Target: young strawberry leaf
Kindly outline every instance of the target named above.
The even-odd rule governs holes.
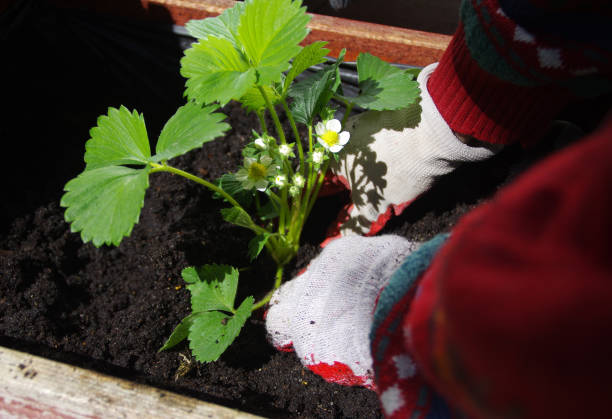
[[[253,297],[249,295],[241,304],[233,315],[219,311],[200,312],[195,316],[189,329],[188,340],[189,338],[189,346],[195,358],[200,362],[212,362],[217,360],[238,335],[246,320],[250,317],[254,301]]]
[[[106,244],[119,245],[123,237],[128,236],[137,222],[144,203],[145,192],[149,184],[148,177],[151,170],[150,163],[171,158],[183,153],[217,137],[229,128],[227,124],[219,122],[226,116],[213,112],[217,107],[202,108],[194,103],[189,103],[179,109],[164,127],[157,145],[158,154],[151,157],[148,137],[143,117],[135,111],[131,112],[122,106],[118,109],[109,108],[108,115],[101,116],[98,120],[98,125],[90,130],[91,137],[86,144],[85,160],[87,164],[85,171],[67,183],[60,205],[67,208],[65,214],[66,221],[70,223],[72,232],[80,232],[84,242],[92,241],[95,246]],[[136,169],[122,165],[144,165],[143,169]]]
[[[231,127],[226,123],[221,122],[226,116],[222,114],[213,112],[219,107],[215,106],[207,106],[203,108],[194,102],[190,102],[179,108],[175,114],[171,117],[165,125],[161,133],[156,146],[156,154],[151,160],[156,162],[170,159],[200,146],[218,137],[228,130]]]
[[[253,198],[253,192],[246,190],[242,187],[242,181],[237,180],[234,173],[226,173],[220,177],[217,181],[217,185],[226,192],[237,201],[240,205],[244,207],[248,207],[251,205]],[[215,193],[212,197],[219,199],[224,199],[219,193]]]
[[[230,41],[235,48],[240,49],[236,40],[236,33],[241,16],[244,10],[244,2],[236,2],[234,7],[227,9],[218,16],[199,20],[191,20],[186,23],[185,27],[192,36],[198,39],[205,39],[210,35]]]
[[[224,220],[230,223],[247,228],[251,229],[255,226],[249,214],[242,209],[237,207],[231,207],[227,208],[221,209],[221,213]]]
[[[299,43],[306,37],[308,30],[306,26],[311,17],[305,13],[306,8],[301,6],[301,0],[246,0],[243,14],[241,18],[236,37],[242,46],[249,61],[258,73],[258,85],[267,85],[271,83],[280,81],[281,73],[289,68],[289,61],[295,57],[301,50]]]
[[[293,99],[290,107],[296,121],[304,124],[311,125],[318,114],[323,110],[337,90],[341,82],[338,68],[344,55],[342,52],[337,61],[332,65],[321,71],[315,73],[303,80],[291,86],[289,94]]]
[[[177,325],[173,331],[170,336],[164,344],[158,351],[159,352],[169,349],[175,346],[181,342],[188,337],[190,327],[192,326],[194,321],[201,313],[194,313],[184,318],[179,325]]]
[[[413,76],[414,79],[416,79],[422,70],[422,68],[409,68],[405,70],[405,71]]]
[[[211,35],[197,43],[185,51],[185,55],[181,60],[181,75],[187,78],[186,87],[186,94],[189,99],[204,104],[219,102],[222,106],[232,99],[238,99],[244,95],[249,87],[253,86],[256,80],[256,71],[251,67],[244,54],[234,47],[229,40],[215,37]]]
[[[175,329],[160,351],[171,348],[186,338],[190,340],[190,347],[197,360],[201,362],[209,362],[217,360],[239,333],[245,322],[250,316],[254,300],[253,297],[247,297],[242,303],[238,309],[234,310],[234,303],[238,281],[238,272],[235,268],[225,265],[205,265],[197,268],[191,267],[182,270],[183,279],[189,284],[187,287],[191,294],[192,314],[184,318]]]
[[[84,171],[77,177],[68,182],[65,187],[66,192],[61,200],[60,205],[67,208],[65,214],[65,220],[71,224],[71,232],[81,232],[81,237],[84,242],[92,241],[96,247],[106,244],[118,245],[124,236],[129,236],[135,223],[137,223],[144,200],[145,192],[148,186],[149,166],[142,169],[136,169],[120,166],[108,166]]]
[[[301,51],[299,44],[305,37],[308,31],[305,24],[310,20],[299,0],[247,0],[213,20],[206,20],[194,23],[190,28],[194,35],[203,38],[186,51],[181,63],[181,74],[188,79],[186,83],[186,94],[189,99],[204,104],[218,102],[222,105],[233,99],[238,100],[256,83],[260,86],[266,86],[281,80],[282,72],[289,68],[289,61]]]
[[[184,268],[181,274],[184,280],[188,283],[187,287],[191,293],[191,299],[192,311],[196,312],[212,310],[222,310],[232,312],[238,283],[239,270],[227,265],[208,264],[197,268],[192,267]]]
[[[357,65],[360,93],[357,97],[352,97],[342,96],[342,98],[348,101],[367,109],[380,110],[393,110],[403,108],[413,103],[418,99],[420,91],[417,82],[413,80],[413,75],[408,71],[397,68],[368,53],[363,53],[358,56]]]
[[[294,59],[285,79],[283,86],[283,95],[286,94],[294,79],[300,74],[312,66],[322,63],[326,61],[325,57],[329,54],[330,50],[323,47],[328,43],[323,41],[318,41],[304,47]]]
[[[267,105],[262,95],[257,87],[253,86],[254,87],[249,88],[245,94],[239,100],[244,108],[248,111],[252,111],[256,112],[265,109]],[[280,99],[280,95],[276,91],[276,90],[269,86],[263,86],[263,90],[264,89],[272,105],[274,105],[278,103]]]
[[[267,233],[259,234],[249,241],[248,248],[248,254],[251,262],[260,254],[271,235]]]
[[[279,215],[279,208],[270,200],[263,204],[257,211],[257,216],[262,220],[269,220],[277,218]]]
[[[135,110],[131,112],[122,105],[119,109],[113,108],[108,108],[108,115],[103,115],[98,118],[97,125],[90,130],[90,138],[86,144],[85,162],[87,163],[86,170],[90,170],[106,166],[126,164],[145,164],[149,161],[150,155],[149,141],[143,116]]]

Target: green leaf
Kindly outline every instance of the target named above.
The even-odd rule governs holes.
[[[238,335],[246,320],[250,317],[252,308],[254,301],[253,297],[249,296],[242,303],[233,316],[219,311],[213,311],[194,313],[194,317],[189,328],[189,334],[188,336],[190,349],[195,357],[199,362],[212,362],[217,360]]]
[[[220,122],[227,117],[220,113],[214,113],[218,106],[208,106],[203,108],[194,102],[190,102],[179,108],[175,114],[168,120],[163,129],[158,140],[156,148],[157,153],[151,160],[156,162],[170,159],[200,146],[206,142],[212,141],[231,128],[227,123]]]
[[[359,80],[360,94],[356,97],[342,97],[345,99],[367,109],[380,110],[394,110],[404,108],[413,103],[418,99],[420,91],[417,82],[413,80],[413,75],[408,71],[399,69],[368,53],[361,53],[357,60],[357,67]]]
[[[290,69],[284,81],[283,92],[286,93],[294,79],[300,74],[312,66],[322,63],[326,61],[325,57],[329,54],[330,50],[323,47],[328,43],[323,41],[317,41],[303,48],[293,61]]]
[[[183,319],[175,328],[170,336],[162,347],[157,351],[160,352],[169,349],[181,342],[188,337],[190,327],[192,326],[193,322],[198,316],[201,313],[196,313],[188,316]]]
[[[269,200],[259,208],[257,212],[258,217],[262,220],[268,220],[276,218],[279,216],[279,211],[278,207],[274,205],[274,203],[270,200]]]
[[[225,221],[233,224],[251,229],[254,225],[252,220],[248,213],[242,209],[237,207],[227,208],[221,209],[221,213]]]
[[[187,287],[191,294],[191,303],[193,312],[197,312],[213,310],[233,311],[235,297],[238,284],[238,278],[239,274],[236,268],[226,265],[209,264],[196,268],[192,267],[184,268],[181,274],[184,280],[189,284]]]
[[[235,48],[240,49],[236,40],[236,33],[241,16],[244,10],[244,3],[240,2],[236,2],[235,6],[225,10],[221,15],[214,17],[198,20],[191,20],[184,26],[193,37],[200,39],[205,39],[210,35],[230,41]]]
[[[240,100],[241,104],[245,108],[249,111],[260,111],[266,108],[266,103],[261,93],[257,87],[253,86],[247,90]],[[280,101],[280,95],[270,86],[263,86],[263,90],[264,89],[272,105],[274,105]]]
[[[260,254],[269,238],[270,238],[271,234],[267,233],[259,234],[249,241],[248,248],[248,254],[251,262]]]
[[[413,79],[416,79],[422,70],[422,68],[409,68],[405,70],[405,71],[413,76]]]
[[[251,191],[245,190],[242,186],[242,182],[238,181],[233,173],[228,173],[221,176],[217,181],[217,185],[236,200],[238,203],[244,207],[248,207],[251,203],[253,198],[253,195]],[[220,199],[224,199],[220,194],[216,193],[213,196]]]
[[[149,142],[143,116],[135,110],[132,113],[122,105],[119,109],[113,108],[108,108],[108,115],[103,115],[98,118],[97,125],[90,130],[90,138],[86,144],[85,162],[87,163],[86,170],[90,170],[112,165],[127,164],[145,164],[149,161],[150,153]]]
[[[223,105],[233,99],[237,99],[243,96],[246,92],[256,81],[256,74],[255,69],[251,68],[244,55],[232,45],[229,40],[208,35],[208,38],[197,43],[185,51],[185,55],[181,60],[181,74],[188,79],[186,83],[186,94],[189,99],[204,104],[212,103],[216,101]]]
[[[292,86],[288,94],[293,98],[291,105],[291,110],[296,121],[308,125],[312,124],[315,116],[319,114],[327,104],[333,95],[336,76],[336,68],[333,66],[324,70],[315,73],[306,79]]]
[[[92,241],[97,248],[103,244],[110,244],[119,245],[123,237],[130,234],[134,225],[138,221],[141,209],[144,203],[145,192],[149,184],[148,179],[150,168],[134,169],[121,166],[109,166],[85,171],[65,185],[65,193],[61,200],[60,205],[67,208],[65,212],[65,220],[71,224],[71,231],[80,232],[83,242]]]
[[[306,26],[310,19],[300,1],[284,0],[246,0],[243,14],[241,18],[237,33],[237,39],[242,46],[249,61],[258,72],[258,85],[267,85],[271,83],[280,81],[281,73],[289,68],[289,61],[295,57],[301,50],[299,43],[306,37],[308,30]]]
[[[238,283],[238,272],[235,268],[225,265],[206,265],[196,268],[192,267],[186,268],[182,271],[183,279],[189,284],[187,287],[191,294],[192,314],[184,318],[159,351],[169,349],[188,337],[191,351],[197,360],[201,362],[209,362],[216,361],[238,335],[242,327],[251,314],[254,301],[252,296],[246,298],[235,311],[233,307]]]
[[[247,0],[244,4],[228,11],[217,18],[193,22],[188,28],[194,35],[203,38],[186,51],[181,63],[181,74],[188,79],[186,83],[186,94],[189,99],[201,103],[210,103],[218,101],[222,105],[233,99],[238,100],[246,94],[248,89],[256,83],[264,87],[280,80],[283,72],[288,69],[290,60],[302,50],[299,44],[308,32],[306,25],[310,18],[301,6],[301,1],[283,0]]]

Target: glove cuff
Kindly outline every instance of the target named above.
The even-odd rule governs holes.
[[[427,88],[440,113],[452,130],[491,144],[510,144],[518,141],[523,144],[533,143],[544,135],[550,123],[559,112],[570,100],[569,94],[561,89],[548,86],[519,86],[504,81],[483,70],[473,58],[465,42],[464,28],[460,26],[442,57],[438,67],[427,83]]]
[[[423,141],[418,145],[422,147],[423,159],[420,159],[424,165],[431,165],[435,166],[432,176],[439,175],[453,170],[462,163],[480,161],[492,156],[496,153],[490,148],[469,146],[461,142],[456,136],[440,112],[428,90],[429,80],[438,71],[439,64],[435,63],[424,68],[419,75],[418,80],[421,89],[422,125],[424,130],[428,130],[430,135],[422,136]],[[422,168],[427,171],[426,167]]]

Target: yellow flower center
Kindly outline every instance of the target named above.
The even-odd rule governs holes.
[[[339,136],[337,132],[329,130],[328,129],[321,137],[324,142],[330,147],[334,146],[334,145],[338,144],[338,140]]]
[[[253,179],[257,179],[264,178],[266,174],[267,170],[265,166],[262,164],[257,162],[253,162],[249,168],[248,173],[249,178]]]

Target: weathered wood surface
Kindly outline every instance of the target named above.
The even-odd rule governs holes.
[[[245,419],[258,418],[252,415],[169,392],[38,357],[6,348],[0,346],[0,418],[155,418],[200,418]]]
[[[343,47],[347,49],[346,61],[354,61],[360,52],[368,52],[390,62],[418,66],[423,66],[438,61],[450,41],[450,36],[352,20],[334,17],[312,14],[312,19],[309,25],[311,32],[304,43],[308,43],[318,40],[328,41],[332,56],[336,56]],[[234,0],[136,0],[132,1],[116,0],[49,0],[57,6],[84,9],[122,16],[183,25],[191,19],[200,19],[217,15],[227,8],[234,5]]]

